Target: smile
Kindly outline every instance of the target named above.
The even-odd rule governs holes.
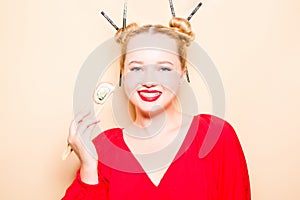
[[[161,96],[162,92],[155,90],[140,90],[142,91],[138,91],[138,93],[140,97],[143,101],[150,102],[151,102],[155,101]]]

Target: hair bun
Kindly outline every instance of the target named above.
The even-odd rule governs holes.
[[[126,39],[128,33],[138,29],[139,28],[138,24],[134,23],[132,23],[126,26],[124,32],[122,28],[121,28],[116,32],[115,36],[114,36],[117,43],[122,44]]]
[[[195,39],[195,35],[192,31],[190,22],[186,19],[177,17],[174,17],[170,20],[169,25],[170,27],[175,29],[187,43],[188,46],[189,44],[189,43]]]

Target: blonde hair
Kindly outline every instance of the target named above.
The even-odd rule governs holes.
[[[173,17],[170,21],[168,27],[161,25],[150,25],[138,26],[136,23],[132,23],[126,26],[125,30],[121,29],[115,34],[115,38],[116,42],[120,44],[121,46],[122,55],[120,59],[120,68],[122,73],[124,66],[124,62],[126,57],[127,45],[131,38],[139,34],[144,33],[149,33],[151,30],[151,33],[159,33],[164,34],[168,36],[176,41],[177,45],[178,54],[180,59],[182,69],[186,69],[186,47],[190,45],[190,43],[194,40],[195,36],[191,29],[191,25],[187,19],[177,17]]]

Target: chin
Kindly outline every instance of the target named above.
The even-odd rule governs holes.
[[[175,96],[171,94],[167,96],[163,95],[162,95],[157,99],[154,101],[144,101],[143,99],[139,98],[141,97],[137,94],[133,96],[130,101],[135,108],[137,113],[138,112],[142,114],[142,115],[147,114],[145,115],[154,114],[158,114],[164,112],[171,107],[172,107],[172,103],[174,99]]]
[[[160,105],[156,104],[152,105],[147,105],[141,104],[143,105],[135,105],[136,111],[142,113],[147,114],[160,112],[164,112],[165,109]]]
[[[149,102],[148,105],[143,103],[144,104],[132,104],[135,106],[136,112],[142,115],[157,115],[166,112],[166,110],[170,107],[172,103],[170,102],[167,104],[155,104],[149,105]]]

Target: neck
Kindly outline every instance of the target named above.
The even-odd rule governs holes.
[[[175,122],[181,115],[181,113],[177,111],[176,107],[173,102],[166,108],[157,110],[149,112],[144,112],[140,110],[136,110],[136,115],[135,124],[143,128],[148,127],[151,123],[157,124],[155,123],[160,124],[159,122],[163,122],[164,121],[167,126],[170,125],[175,124],[171,122]]]

